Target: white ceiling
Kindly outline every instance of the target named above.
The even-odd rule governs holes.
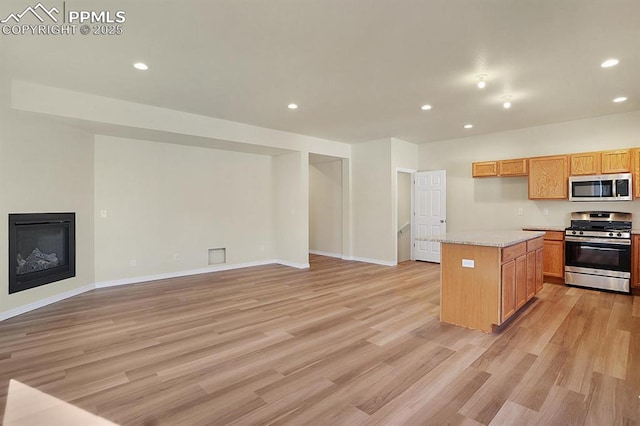
[[[389,137],[420,143],[482,134],[640,109],[640,0],[352,0],[78,1],[66,0],[66,8],[123,10],[127,13],[123,36],[0,36],[4,64],[12,78],[324,138],[353,143]],[[29,2],[13,0],[0,4],[0,18],[23,9]],[[486,72],[488,87],[482,91],[475,87],[475,75]],[[617,67],[602,70],[600,63],[611,56],[621,60]],[[134,61],[145,61],[151,68],[144,73],[131,68]],[[510,94],[513,108],[503,110],[501,97]],[[615,96],[628,96],[628,102],[618,104],[611,103]],[[286,107],[292,101],[301,106],[293,112]],[[434,106],[430,112],[419,109],[425,102]],[[464,130],[463,124],[474,123],[474,129]]]

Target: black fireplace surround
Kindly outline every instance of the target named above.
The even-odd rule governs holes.
[[[14,293],[69,278],[75,276],[75,213],[27,213],[25,214],[9,214],[9,294]]]

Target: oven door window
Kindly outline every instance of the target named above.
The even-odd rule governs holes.
[[[624,272],[630,272],[631,266],[631,245],[604,244],[588,242],[574,242],[566,241],[566,265],[570,266]]]
[[[588,197],[595,198],[610,197],[614,196],[613,191],[613,181],[609,180],[602,181],[596,181],[574,182],[572,184],[572,197]]]

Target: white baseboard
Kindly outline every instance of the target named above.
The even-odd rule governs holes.
[[[310,268],[310,264],[308,263],[298,263],[281,260],[276,259],[274,262],[275,263],[285,266],[301,269],[305,269]]]
[[[83,293],[94,289],[96,287],[92,284],[91,284],[75,289],[53,296],[37,301],[3,312],[0,312],[0,321],[2,321],[37,309],[60,301]]]
[[[311,254],[324,256],[336,258],[344,259],[342,255],[343,254],[327,252],[323,251],[315,250],[309,250],[310,255]]]
[[[158,274],[128,278],[116,280],[99,282],[95,284],[95,288],[102,288],[139,283],[159,280],[171,278],[175,278],[200,274],[222,271],[256,266],[260,266],[270,264],[281,263],[275,260],[265,260],[263,261],[249,262],[237,264],[221,265],[210,266],[205,268],[201,268],[192,270],[179,271],[161,274]]]
[[[353,260],[368,263],[376,264],[386,266],[397,266],[397,262],[386,261],[375,259],[366,258],[358,257],[353,256],[348,259],[344,259],[347,260]]]

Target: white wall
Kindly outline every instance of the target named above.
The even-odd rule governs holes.
[[[384,139],[356,144],[352,147],[352,182],[351,186],[353,210],[353,258],[383,264],[392,265],[396,264],[397,248],[396,182],[398,168],[416,170],[418,163],[418,146],[395,138]]]
[[[0,114],[0,213],[3,224],[0,228],[0,310],[0,318],[5,313],[39,301],[69,292],[74,292],[94,283],[93,181],[93,137],[86,133],[43,118],[2,108]],[[8,213],[35,213],[58,212],[76,212],[76,277],[8,295],[8,224]]]
[[[471,162],[593,151],[640,146],[640,111],[629,113],[605,116],[473,137],[419,145],[419,165],[421,170],[447,169],[447,197],[448,231],[475,229],[519,228],[533,225],[568,226],[570,212],[584,210],[608,210],[632,212],[640,223],[640,201],[606,203],[557,201],[528,201],[527,178],[471,178]],[[523,216],[517,216],[518,208],[523,208]],[[544,209],[548,209],[548,216],[543,215]]]
[[[295,153],[281,155],[273,158],[274,223],[275,235],[275,255],[279,262],[288,265],[301,268],[308,267],[309,233],[309,168],[307,152],[293,152]]]
[[[398,239],[397,235],[398,227],[407,221],[401,221],[401,217],[407,213],[400,211],[407,208],[407,202],[410,209],[411,205],[410,193],[411,189],[409,186],[408,201],[402,199],[407,196],[406,187],[402,188],[397,181],[399,176],[404,176],[396,171],[399,169],[407,171],[417,171],[418,167],[418,145],[394,138],[391,138],[391,158],[392,168],[391,172],[392,184],[393,226],[393,234],[396,241],[396,258],[398,262],[409,259],[411,253],[406,254],[408,247],[410,251],[410,238],[411,234],[410,229]],[[405,191],[401,195],[399,191]]]
[[[352,184],[353,222],[353,258],[393,265],[395,259],[395,235],[391,230],[396,227],[393,220],[395,208],[393,204],[391,154],[391,147],[390,138],[374,141],[356,144],[352,147]]]
[[[104,136],[96,136],[95,149],[95,189],[96,279],[98,283],[128,278],[195,270],[209,267],[208,250],[214,248],[226,248],[226,264],[230,265],[273,260],[271,157],[266,156]],[[107,211],[107,218],[101,218],[100,212]],[[136,266],[132,268],[130,260],[136,260]]]
[[[340,258],[343,252],[342,245],[343,212],[342,173],[342,160],[336,160],[310,164],[309,169],[309,248],[311,252],[320,252],[333,255]]]

